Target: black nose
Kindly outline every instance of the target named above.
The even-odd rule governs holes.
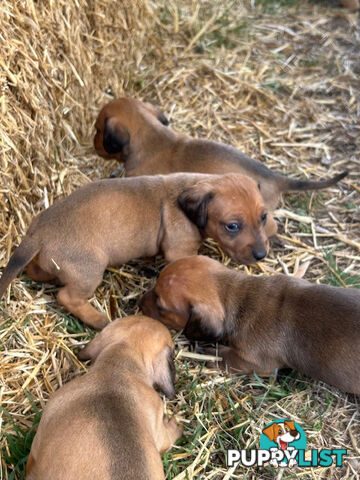
[[[265,257],[267,253],[266,250],[259,250],[257,251],[253,251],[253,255],[256,261],[260,261],[261,260]]]

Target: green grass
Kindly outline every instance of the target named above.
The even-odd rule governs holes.
[[[83,338],[84,340],[93,338],[95,336],[96,332],[85,325],[85,324],[75,317],[60,310],[50,305],[46,305],[48,309],[56,313],[60,320],[57,328],[63,327],[68,333],[73,334],[83,334]]]
[[[356,210],[357,206],[353,203],[351,202],[349,202],[345,204],[346,208],[347,209],[351,211],[354,210]]]
[[[262,87],[270,89],[277,93],[282,94],[288,94],[289,92],[287,88],[282,85],[279,81],[269,81],[261,84]]]
[[[21,480],[25,479],[25,469],[27,460],[35,433],[41,417],[41,413],[36,406],[30,394],[25,391],[24,393],[31,405],[33,415],[31,419],[32,424],[31,424],[30,428],[25,428],[19,425],[8,412],[4,408],[0,407],[0,411],[3,419],[2,434],[5,438],[9,448],[9,452],[4,448],[2,449],[1,454],[9,471],[8,478],[10,480],[16,479]]]
[[[226,28],[231,22],[229,17],[229,13],[227,12],[215,23],[220,27],[209,35],[207,40],[209,44],[213,47],[218,48],[223,47],[229,50],[234,49],[239,43],[239,37],[241,37],[247,32],[248,22],[245,20],[230,28]]]
[[[300,4],[297,0],[261,0],[259,3],[260,6],[265,13],[272,14],[277,14],[281,8],[291,8],[297,6],[301,5]]]
[[[339,269],[336,265],[336,261],[334,256],[332,252],[325,254],[325,258],[332,270],[329,269],[329,274],[325,283],[327,283],[332,286],[343,287],[342,283],[337,276],[339,276],[345,284],[349,287],[356,288],[360,289],[360,274],[352,274],[346,273]],[[335,271],[337,275],[332,272]]]
[[[324,208],[324,200],[325,198],[323,192],[317,192],[314,196],[314,192],[307,191],[303,192],[297,192],[296,195],[289,195],[286,199],[287,202],[289,202],[291,209],[296,214],[304,216],[310,215],[314,212],[318,211]],[[309,207],[312,198],[311,206],[311,210]]]
[[[202,467],[197,475],[185,477],[200,479],[214,471],[220,466],[225,466],[225,453],[229,449],[255,448],[259,448],[260,433],[252,435],[249,429],[255,425],[258,432],[261,432],[261,418],[266,410],[275,408],[279,404],[291,404],[291,398],[298,393],[305,395],[310,391],[312,383],[308,378],[290,369],[279,374],[277,378],[261,378],[255,375],[223,377],[223,382],[212,384],[211,379],[219,377],[213,377],[204,370],[204,365],[198,365],[199,370],[194,369],[194,365],[186,361],[177,362],[178,372],[177,391],[181,391],[184,401],[177,414],[191,422],[185,424],[184,435],[170,451],[165,453],[163,457],[164,464],[167,474],[166,478],[170,480],[183,471],[200,455],[195,468]],[[297,410],[297,416],[303,420],[302,424],[307,425],[309,405],[302,402]],[[254,469],[236,470],[244,478],[254,478],[254,473]],[[271,467],[255,470],[267,474],[266,478],[270,478],[275,471]],[[316,427],[312,421],[308,428],[316,431],[321,423],[321,416],[316,418]],[[290,472],[285,478],[294,478]],[[250,445],[246,444],[251,437]]]

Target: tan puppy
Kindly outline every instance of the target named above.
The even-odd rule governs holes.
[[[144,296],[141,309],[148,315],[157,318],[171,328],[183,329],[190,339],[227,342],[227,346],[220,346],[218,352],[222,360],[220,366],[244,374],[254,372],[267,375],[277,368],[289,367],[336,386],[345,391],[360,394],[359,358],[360,350],[360,293],[358,289],[341,288],[312,284],[304,280],[283,275],[266,276],[248,276],[230,269],[207,257],[200,256],[180,259],[166,267],[162,272],[154,289]]]
[[[174,418],[169,421],[164,414],[163,402],[153,387],[157,387],[167,396],[174,395],[174,384],[173,343],[168,329],[155,320],[140,315],[115,320],[91,341],[80,354],[80,359],[91,359],[96,362],[85,375],[77,378],[59,389],[50,399],[45,409],[33,442],[27,465],[26,480],[95,480],[120,479],[124,480],[145,479],[165,479],[160,454],[168,449],[182,434],[182,428],[178,426]]]
[[[197,253],[203,238],[209,236],[217,240],[226,252],[239,262],[252,263],[266,256],[269,244],[267,235],[276,229],[274,220],[267,218],[262,198],[255,182],[248,177],[233,174],[221,176],[190,174],[173,174],[175,175],[103,180],[89,184],[79,189],[68,197],[58,201],[34,219],[25,237],[11,258],[0,280],[0,298],[12,280],[28,264],[27,273],[33,280],[45,282],[55,280],[64,286],[58,293],[58,301],[85,323],[95,328],[102,328],[107,322],[106,315],[95,310],[88,301],[102,280],[104,270],[109,266],[115,266],[140,257],[150,257],[162,251],[168,261]]]
[[[330,187],[346,176],[346,171],[326,181],[317,181],[299,180],[288,178],[277,172],[273,172],[263,164],[250,158],[243,153],[228,145],[207,140],[195,139],[177,133],[167,127],[168,122],[164,114],[150,104],[142,102],[132,98],[120,98],[109,103],[100,112],[95,124],[96,132],[94,139],[94,145],[97,152],[102,157],[115,159],[125,164],[126,176],[165,174],[176,172],[194,172],[215,174],[234,173],[248,175],[258,182],[266,205],[271,210],[276,209],[281,193],[296,190],[315,190]]]

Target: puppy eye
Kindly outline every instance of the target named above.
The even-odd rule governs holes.
[[[237,222],[233,222],[226,225],[225,224],[225,229],[230,233],[236,233],[240,231],[241,229],[241,224]]]
[[[267,219],[267,214],[266,212],[262,214],[261,217],[261,221],[265,226]]]

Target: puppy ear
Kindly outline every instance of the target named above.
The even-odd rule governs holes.
[[[140,301],[140,308],[143,313],[143,314],[155,319],[159,320],[160,318],[159,312],[156,303],[156,295],[153,288],[143,295]]]
[[[278,226],[272,215],[269,213],[268,212],[266,223],[264,227],[265,231],[266,234],[269,239],[271,237],[277,234]]]
[[[158,388],[163,392],[166,397],[171,398],[175,395],[175,373],[174,354],[174,350],[167,346],[155,359],[153,362],[153,385]]]
[[[189,219],[200,229],[204,229],[207,223],[207,211],[208,205],[214,196],[214,192],[207,192],[201,191],[197,185],[195,185],[187,189],[180,194],[177,200],[180,207],[184,212]]]
[[[291,430],[296,430],[295,423],[294,421],[286,421],[285,423],[284,421],[285,425],[287,425],[290,429]]]
[[[103,348],[102,335],[101,333],[100,333],[96,335],[94,339],[89,342],[77,355],[79,359],[83,361],[90,360],[95,360]]]
[[[108,154],[115,154],[123,152],[124,148],[128,145],[130,141],[130,137],[129,133],[126,128],[118,124],[116,118],[106,118],[104,125],[103,146],[105,150]]]
[[[202,303],[196,305],[196,308],[192,307],[189,319],[184,330],[184,333],[187,338],[194,340],[217,342],[223,338],[225,333],[224,322],[224,312],[221,305],[217,308],[212,308],[212,305]]]
[[[271,441],[276,441],[276,439],[278,432],[279,428],[277,424],[275,423],[273,423],[273,424],[263,430],[262,433],[266,435]]]

